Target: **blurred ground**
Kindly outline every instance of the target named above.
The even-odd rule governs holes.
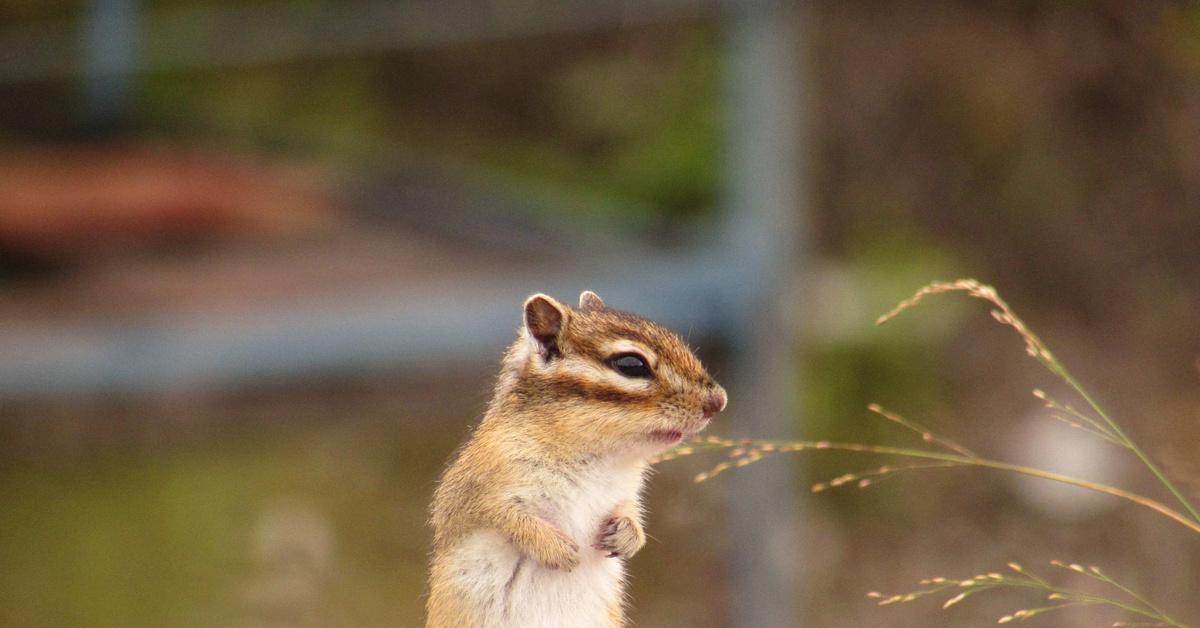
[[[107,625],[118,626],[416,626],[421,615],[430,532],[424,525],[437,474],[487,402],[492,373],[477,371],[421,380],[371,372],[301,385],[210,394],[104,399],[5,406],[4,438],[0,552],[0,618],[5,626]],[[720,596],[719,490],[701,490],[689,481],[695,470],[681,465],[658,476],[648,502],[656,517],[649,546],[635,560],[634,594],[641,625],[721,626],[711,602]]]
[[[811,227],[815,260],[796,295],[793,338],[804,374],[797,386],[806,437],[913,444],[863,410],[876,401],[992,457],[1020,457],[1037,387],[1057,392],[1010,329],[998,327],[979,305],[946,295],[877,330],[871,321],[927,281],[969,275],[994,284],[1075,375],[1200,500],[1200,327],[1200,14],[1190,3],[948,2],[816,2],[811,13]],[[664,242],[711,217],[720,194],[719,28],[701,19],[577,38],[546,37],[402,54],[155,74],[144,79],[140,110],[114,140],[77,127],[78,89],[65,80],[0,86],[0,217],[5,261],[0,303],[5,322],[214,309],[312,291],[389,285],[397,259],[443,275],[480,272],[495,261],[469,244],[377,222],[339,203],[347,176],[401,158],[479,164],[515,188],[555,201],[568,189],[604,203],[560,202],[567,215],[607,211],[651,240]],[[5,400],[0,409],[0,625],[331,626],[418,625],[427,549],[426,508],[437,473],[486,402],[495,356],[482,356],[469,371],[403,376],[382,369],[252,387]],[[809,569],[808,626],[979,626],[1039,600],[1001,592],[941,610],[941,599],[877,608],[865,592],[908,593],[927,576],[967,577],[1018,562],[1032,568],[1056,559],[1100,566],[1187,621],[1200,622],[1200,547],[1170,523],[1128,506],[1071,513],[1041,509],[1003,476],[953,470],[896,478],[869,490],[843,489],[811,497],[804,545],[794,558]],[[650,492],[652,542],[632,563],[634,616],[638,626],[723,626],[727,620],[726,547],[720,528],[725,485],[689,481],[715,459],[695,457],[663,464]],[[37,188],[29,163],[65,145],[45,174],[102,154],[85,198],[102,199],[104,171],[161,183],[220,220],[197,220],[194,204],[116,199],[95,212],[111,222],[30,222],[29,197],[81,212],[79,178]],[[881,463],[855,456],[807,454],[759,464],[800,464],[814,483]],[[67,3],[24,2],[0,8],[3,24],[75,14]],[[1086,610],[1029,621],[1057,627],[1107,625],[1114,615]],[[204,148],[201,159],[142,158],[163,145]],[[239,210],[267,216],[286,204],[263,232],[228,219]],[[113,209],[142,207],[158,218],[112,227]],[[249,171],[253,195],[210,194],[241,178]],[[1154,491],[1147,476],[1125,468],[1122,486]],[[208,196],[188,191],[197,173],[209,178]]]

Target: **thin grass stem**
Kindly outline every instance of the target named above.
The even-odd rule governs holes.
[[[950,283],[934,282],[918,290],[914,295],[877,320],[880,325],[932,294],[959,291],[993,303],[992,318],[1016,330],[1025,342],[1026,353],[1074,390],[1090,409],[1079,410],[1048,397],[1042,390],[1034,390],[1034,395],[1045,401],[1054,418],[1120,447],[1128,448],[1172,495],[1178,503],[1177,507],[1119,488],[1040,469],[983,458],[960,444],[935,434],[920,425],[872,403],[868,410],[922,436],[922,440],[947,451],[928,450],[856,443],[836,443],[825,441],[786,441],[726,440],[715,437],[691,440],[690,445],[662,454],[661,461],[701,451],[730,448],[729,459],[696,477],[697,482],[707,480],[730,468],[745,466],[776,454],[812,449],[848,451],[918,459],[931,462],[901,466],[886,465],[873,470],[847,474],[812,487],[814,492],[853,483],[862,488],[871,485],[876,478],[903,471],[947,467],[978,467],[1036,477],[1107,494],[1148,508],[1200,534],[1200,512],[1110,415],[1106,413],[1057,358],[996,293],[995,289],[970,278]],[[1173,619],[1147,599],[1095,568],[1052,561],[1053,566],[1076,571],[1121,592],[1119,599],[1058,586],[1010,562],[1009,567],[1017,574],[1008,576],[993,573],[966,580],[935,578],[920,582],[926,588],[906,594],[887,596],[874,592],[867,594],[881,605],[912,601],[932,594],[956,591],[943,605],[945,609],[972,595],[1004,585],[1048,591],[1055,604],[1015,612],[1000,619],[1000,624],[1067,607],[1106,604],[1159,623],[1112,624],[1119,627],[1154,626],[1187,627]]]
[[[924,441],[934,443],[954,452],[973,459],[980,458],[975,453],[953,441],[937,435],[923,427],[901,416],[886,410],[876,404],[869,404],[868,410],[884,417],[891,421],[896,423],[919,434]]]
[[[962,454],[938,452],[907,448],[856,443],[836,443],[825,441],[739,441],[737,446],[749,448],[770,454],[807,450],[836,450],[891,455],[939,461],[959,466],[971,466],[1011,472],[1073,485],[1114,496],[1156,511],[1200,534],[1200,523],[1177,511],[1155,500],[1115,487],[1039,469],[983,458],[973,458]],[[701,481],[714,477],[716,473],[702,474]]]
[[[884,323],[920,302],[925,296],[953,291],[963,291],[973,297],[989,301],[999,309],[992,311],[992,316],[1000,323],[1014,328],[1026,342],[1026,352],[1072,388],[1092,409],[1102,420],[1115,439],[1132,451],[1143,464],[1172,495],[1189,515],[1191,522],[1200,524],[1200,513],[1152,460],[1125,433],[1118,423],[1110,417],[1046,346],[1011,309],[992,287],[971,279],[963,279],[952,283],[934,282],[918,290],[914,295],[877,320],[877,324]]]
[[[1165,620],[1166,616],[1164,612],[1153,603],[1141,595],[1124,585],[1111,578],[1096,567],[1088,567],[1083,573],[1095,579],[1105,583],[1118,589],[1139,602],[1149,609],[1155,614],[1155,618]]]
[[[1143,464],[1176,499],[1190,515],[1193,522],[1200,523],[1200,513],[1155,463],[1126,435],[1117,422],[1110,417],[1065,369],[1061,369],[1060,375],[1092,408],[1109,426],[1118,439],[1122,442],[1140,459]]]

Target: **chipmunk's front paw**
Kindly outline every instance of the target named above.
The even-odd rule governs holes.
[[[609,519],[602,528],[596,543],[592,544],[594,548],[606,553],[607,557],[619,557],[628,559],[638,552],[645,544],[645,535],[639,523],[631,518],[623,516],[617,516]]]
[[[543,565],[552,570],[562,570],[569,572],[579,565],[580,557],[578,544],[562,531],[554,528],[553,534],[547,536],[545,545],[540,548],[534,558]]]

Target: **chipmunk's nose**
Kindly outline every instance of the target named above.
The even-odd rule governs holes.
[[[706,419],[710,418],[716,413],[721,411],[725,407],[727,400],[727,396],[724,390],[719,386],[715,386],[709,393],[702,406],[703,414]]]

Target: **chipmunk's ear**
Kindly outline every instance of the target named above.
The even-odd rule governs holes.
[[[581,293],[579,301],[579,310],[593,310],[605,308],[605,305],[598,295],[590,291],[585,291]]]
[[[569,317],[568,309],[548,296],[541,294],[535,294],[526,301],[524,308],[524,321],[527,334],[533,345],[534,350],[548,360],[561,355],[560,342]]]

